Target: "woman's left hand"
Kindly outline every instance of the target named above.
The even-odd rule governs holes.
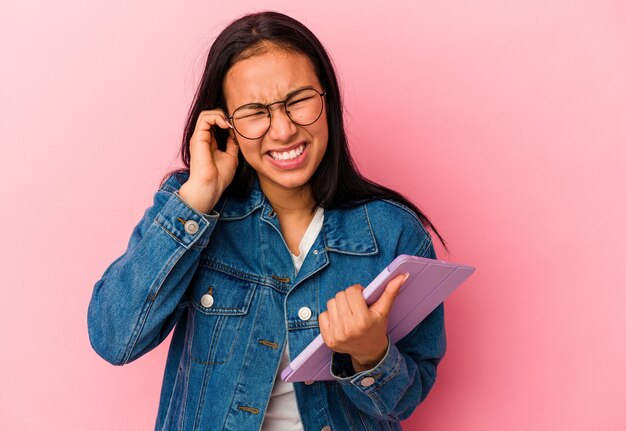
[[[368,308],[362,294],[364,288],[359,285],[353,285],[344,290],[339,292],[327,302],[327,310],[320,314],[318,318],[321,334],[325,344],[334,352],[350,354],[355,371],[359,372],[370,369],[377,365],[384,356],[388,348],[387,327],[388,317],[395,299],[408,274],[401,274],[392,279],[387,285],[379,299]]]

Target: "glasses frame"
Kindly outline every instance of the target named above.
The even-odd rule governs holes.
[[[235,130],[243,137],[251,140],[260,139],[264,137],[270,129],[272,125],[272,110],[269,108],[277,104],[282,104],[288,118],[295,124],[301,126],[307,126],[316,122],[321,116],[324,109],[324,98],[326,95],[326,91],[320,91],[310,86],[295,90],[287,95],[285,99],[266,104],[256,103],[250,103],[240,106],[234,110],[232,115],[227,117]],[[306,90],[313,90],[319,95],[322,100],[322,107],[317,117],[311,122],[304,124],[295,121],[291,116],[286,104],[291,98]],[[262,135],[253,138],[243,135],[237,128],[235,124],[234,117],[237,111],[244,108],[250,108],[248,107],[264,108],[266,109],[270,120],[268,127]]]

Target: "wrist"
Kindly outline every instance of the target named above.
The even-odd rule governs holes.
[[[359,356],[351,355],[352,364],[356,372],[366,371],[375,367],[380,363],[387,353],[388,349],[388,339],[384,348],[373,354],[368,356]]]
[[[187,182],[182,185],[178,191],[178,193],[182,200],[199,213],[205,214],[209,214],[215,205],[217,199],[214,195],[214,189],[210,187],[203,187]]]

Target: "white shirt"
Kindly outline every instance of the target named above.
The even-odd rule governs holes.
[[[304,429],[301,422],[294,390],[292,383],[284,382],[280,377],[281,371],[286,368],[289,363],[288,346],[286,343],[280,363],[278,373],[276,377],[262,426],[260,431],[303,431]],[[297,256],[290,252],[297,273],[301,267],[307,254],[321,230],[323,222],[323,208],[318,207],[314,215],[312,220],[302,238],[299,247],[300,254]]]

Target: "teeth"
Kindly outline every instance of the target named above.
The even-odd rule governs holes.
[[[269,152],[270,155],[273,159],[281,161],[294,159],[300,156],[304,150],[304,144],[302,144],[302,145],[295,149],[290,151],[282,152],[274,152],[276,151]]]

